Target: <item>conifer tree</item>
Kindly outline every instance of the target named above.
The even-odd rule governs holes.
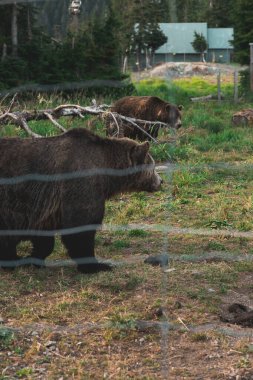
[[[206,20],[208,23],[209,27],[229,27],[233,26],[233,23],[232,19],[233,15],[232,9],[233,11],[234,0],[212,0],[212,4],[211,8],[209,5],[207,12],[206,13]]]
[[[204,63],[205,62],[204,53],[207,49],[208,45],[206,40],[202,33],[197,33],[195,30],[194,35],[194,39],[192,43],[191,43],[195,51],[200,53],[201,55],[201,59]]]
[[[234,6],[233,12],[234,28],[234,40],[233,44],[235,49],[235,57],[238,62],[242,64],[249,64],[250,54],[249,43],[253,43],[253,27],[252,29],[253,21],[253,9],[251,0],[236,0]]]

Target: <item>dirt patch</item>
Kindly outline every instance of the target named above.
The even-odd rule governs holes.
[[[160,64],[153,68],[149,70],[145,70],[142,72],[133,74],[136,79],[143,79],[153,77],[158,77],[168,79],[182,78],[186,77],[199,76],[211,76],[215,75],[220,71],[222,74],[231,75],[233,74],[235,70],[243,70],[245,67],[236,67],[232,65],[222,64],[209,63],[197,62],[168,62],[166,63]]]

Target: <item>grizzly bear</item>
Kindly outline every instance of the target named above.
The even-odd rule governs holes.
[[[115,112],[124,116],[155,122],[159,121],[167,124],[171,127],[177,129],[181,127],[181,114],[182,106],[178,106],[174,105],[154,96],[128,96],[120,99],[113,104],[111,108],[111,112]],[[129,123],[123,122],[121,126],[123,130],[122,136],[128,137],[134,139],[139,139],[140,141],[151,140],[150,137],[138,128]],[[141,127],[150,135],[154,138],[157,138],[160,126],[159,124],[149,125],[143,125],[142,123]],[[113,135],[117,132],[115,124],[111,119],[107,118],[106,127],[108,137]]]
[[[105,201],[120,192],[145,191],[151,192],[159,190],[162,180],[155,171],[154,161],[148,152],[149,148],[149,142],[140,144],[127,138],[118,139],[100,137],[83,128],[71,130],[61,135],[36,139],[30,138],[0,138],[0,267],[7,267],[11,264],[19,263],[16,247],[21,240],[31,240],[33,244],[32,258],[44,260],[53,250],[54,244],[54,234],[59,234],[63,243],[67,250],[69,255],[77,264],[79,271],[86,273],[102,271],[111,269],[110,265],[97,261],[94,254],[94,243],[96,231],[101,225],[104,215]]]

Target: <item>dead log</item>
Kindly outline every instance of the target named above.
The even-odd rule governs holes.
[[[208,96],[195,97],[191,98],[192,103],[193,102],[204,101],[209,101],[213,99],[213,96],[211,95],[206,95]]]
[[[117,137],[120,137],[120,126],[123,121],[129,123],[139,129],[156,143],[158,142],[141,126],[150,125],[154,125],[158,124],[162,127],[171,127],[168,124],[157,121],[149,121],[128,117],[109,111],[110,106],[105,104],[101,105],[97,105],[95,101],[93,101],[93,105],[84,107],[76,104],[68,104],[60,105],[54,109],[38,110],[28,111],[30,110],[20,111],[12,111],[15,98],[14,97],[8,109],[0,115],[0,125],[14,124],[19,126],[27,132],[27,134],[33,137],[41,137],[41,136],[31,131],[27,123],[32,120],[50,120],[61,132],[65,132],[65,128],[55,120],[67,116],[84,118],[84,115],[91,115],[98,116],[102,118],[111,118],[116,125],[118,130]]]

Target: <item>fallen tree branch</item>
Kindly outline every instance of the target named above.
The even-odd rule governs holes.
[[[213,99],[213,96],[211,95],[206,95],[208,96],[195,97],[191,98],[192,103],[193,102],[202,101],[208,101]]]
[[[41,138],[42,136],[32,131],[28,125],[25,119],[21,118],[19,121],[21,128],[25,130],[27,133],[33,137],[37,138]]]
[[[84,118],[84,115],[90,115],[108,117],[112,118],[118,130],[118,136],[120,136],[120,124],[123,121],[128,123],[139,129],[152,140],[157,144],[157,140],[152,137],[143,127],[146,126],[153,126],[159,124],[160,127],[172,127],[168,124],[157,121],[148,121],[124,116],[117,113],[108,111],[110,106],[105,104],[101,105],[97,105],[95,101],[93,101],[93,105],[84,107],[76,104],[64,104],[52,109],[28,111],[28,110],[20,112],[21,111],[10,112],[15,100],[15,95],[7,111],[2,113],[0,116],[0,125],[13,124],[18,125],[26,131],[30,135],[34,137],[39,137],[41,136],[33,132],[28,126],[28,122],[32,120],[49,120],[59,129],[63,132],[67,131],[55,120],[67,116]]]
[[[52,115],[46,112],[45,113],[45,114],[52,123],[63,132],[66,132],[66,129],[59,124],[52,116]]]

